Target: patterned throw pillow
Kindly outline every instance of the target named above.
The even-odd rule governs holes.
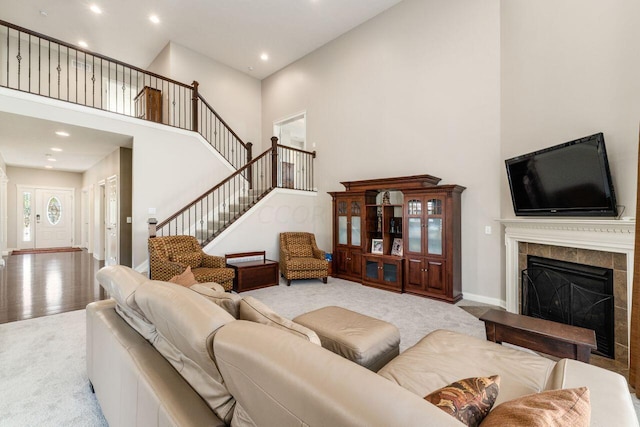
[[[189,252],[187,253],[182,253],[174,255],[171,258],[172,261],[180,263],[188,266],[192,268],[197,268],[201,265],[202,259],[202,252]]]
[[[590,423],[590,407],[589,390],[585,386],[581,388],[552,390],[523,396],[499,405],[485,418],[482,427],[501,426],[554,427],[570,426],[575,427],[588,427]]]
[[[477,427],[488,414],[496,400],[499,390],[500,377],[497,375],[489,377],[479,377],[462,379],[429,394],[424,399],[435,405],[468,426]]]
[[[185,287],[189,287],[193,285],[198,283],[194,275],[191,270],[191,267],[187,267],[184,272],[179,275],[174,276],[170,279],[168,281],[172,283],[180,285]]]

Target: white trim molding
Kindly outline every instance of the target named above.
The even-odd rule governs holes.
[[[627,288],[629,308],[631,300],[633,279],[633,268],[635,233],[635,221],[618,220],[576,219],[503,219],[499,221],[505,226],[506,266],[506,309],[511,312],[518,313],[518,279],[519,275],[518,254],[518,242],[525,242],[626,254],[627,263]]]

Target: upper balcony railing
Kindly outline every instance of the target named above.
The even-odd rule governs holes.
[[[79,48],[67,43],[0,20],[0,86],[119,114],[148,120],[179,128],[198,132],[237,169],[251,160],[251,143],[245,143],[226,123],[198,92],[198,82],[188,85],[99,54]]]

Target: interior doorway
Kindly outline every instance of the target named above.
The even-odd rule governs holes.
[[[19,249],[39,249],[59,247],[71,247],[74,243],[75,208],[74,201],[74,188],[55,188],[18,186],[17,201],[19,223],[17,240]]]
[[[301,112],[274,122],[273,128],[274,134],[278,139],[278,144],[299,149],[306,150],[306,112]]]

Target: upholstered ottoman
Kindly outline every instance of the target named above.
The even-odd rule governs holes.
[[[381,368],[399,354],[400,333],[398,329],[390,323],[339,307],[329,306],[295,317],[294,321],[314,331],[319,337],[323,347],[356,363],[375,372]]]

